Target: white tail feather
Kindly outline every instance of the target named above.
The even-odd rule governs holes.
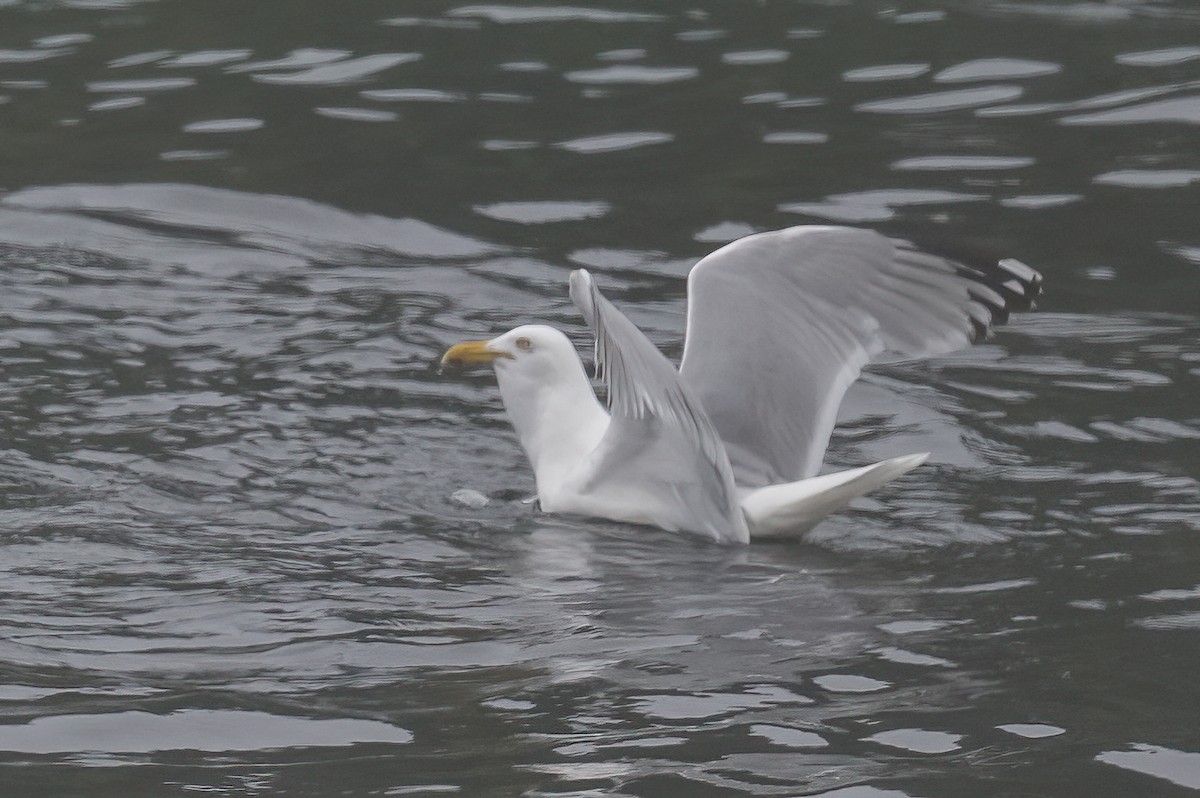
[[[776,484],[750,491],[741,498],[741,506],[749,526],[751,540],[794,538],[802,535],[831,513],[845,506],[853,499],[889,482],[924,462],[930,454],[926,452],[893,458],[860,468],[823,475],[788,483]]]

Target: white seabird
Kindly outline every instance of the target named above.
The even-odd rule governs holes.
[[[1040,291],[1041,275],[1017,260],[969,264],[920,250],[911,243],[862,229],[830,226],[800,226],[740,238],[700,260],[689,273],[685,348],[678,370],[631,321],[602,296],[587,270],[570,275],[570,295],[594,333],[596,370],[607,386],[607,410],[598,400],[575,348],[563,332],[544,325],[523,325],[492,339],[455,344],[442,357],[443,366],[493,365],[504,406],[533,469],[542,510],[553,513],[572,513],[695,533],[728,543],[799,536],[851,500],[892,480],[923,462],[929,453],[908,454],[856,469],[817,476],[844,393],[870,361],[926,357],[951,352],[985,335],[1011,311],[1028,309]]]

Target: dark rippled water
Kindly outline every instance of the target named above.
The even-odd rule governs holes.
[[[673,3],[520,4],[0,0],[0,794],[17,796],[330,795],[828,796],[861,797],[1190,795],[1200,789],[1200,162],[1200,13],[1189,0]],[[680,352],[684,273],[707,250],[751,231],[830,220],[1022,258],[1046,274],[1043,306],[969,352],[875,372],[852,390],[829,459],[846,466],[928,448],[933,462],[818,528],[804,545],[723,548],[646,529],[538,515],[525,501],[533,486],[489,377],[438,376],[432,365],[446,344],[538,319],[587,337],[564,292],[567,271],[583,264],[666,352]]]

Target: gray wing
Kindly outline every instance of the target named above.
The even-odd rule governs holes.
[[[636,494],[634,501],[646,503],[662,516],[654,520],[662,525],[675,526],[708,533],[717,539],[746,542],[749,535],[739,503],[731,469],[719,434],[701,405],[681,381],[675,367],[630,320],[602,296],[588,272],[577,269],[570,276],[570,295],[594,333],[596,370],[606,383],[611,423],[593,457],[590,492],[626,496]]]
[[[924,357],[953,351],[986,334],[992,324],[1003,322],[1011,310],[1027,309],[1040,290],[1041,275],[1016,260],[971,265],[918,250],[913,244],[866,230],[841,227],[801,226],[742,238],[703,258],[689,273],[687,334],[680,375],[702,404],[722,437],[738,484],[751,487],[797,480],[818,473],[844,392],[866,364],[875,359]]]

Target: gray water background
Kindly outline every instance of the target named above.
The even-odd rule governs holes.
[[[354,795],[713,796],[826,794],[843,798],[1196,795],[1200,782],[1200,10],[1189,0],[677,3],[591,2],[568,6],[439,2],[0,0],[0,796]],[[540,515],[524,501],[533,485],[489,376],[438,375],[433,364],[446,345],[540,319],[588,339],[564,292],[568,270],[583,265],[666,353],[679,355],[684,317],[683,275],[698,257],[737,235],[804,222],[854,224],[1023,259],[1045,273],[1045,299],[987,343],[943,359],[876,370],[851,391],[828,458],[837,467],[928,449],[932,462],[819,527],[805,544],[725,548],[651,529]],[[460,489],[482,493],[485,507],[453,498]]]

